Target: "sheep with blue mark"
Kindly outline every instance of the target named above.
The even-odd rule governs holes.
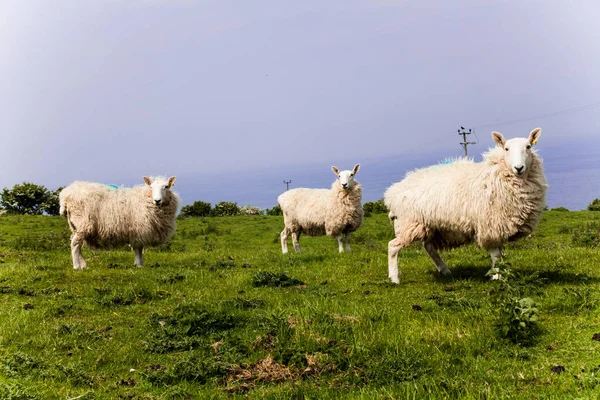
[[[448,275],[450,271],[439,255],[438,250],[449,249],[473,242],[490,253],[493,268],[501,257],[504,244],[527,235],[534,231],[546,206],[545,195],[548,187],[543,171],[542,160],[533,149],[541,134],[541,129],[537,128],[531,131],[528,138],[515,138],[507,140],[498,132],[491,133],[496,146],[483,155],[483,162],[476,163],[471,159],[458,159],[448,164],[440,164],[407,173],[403,181],[391,185],[384,194],[384,202],[389,211],[389,216],[394,225],[395,237],[388,245],[388,277],[395,283],[399,283],[398,270],[398,252],[415,241],[422,241],[426,250],[440,273]]]
[[[82,255],[82,247],[85,242],[90,248],[110,249],[129,244],[135,253],[134,265],[143,266],[143,248],[149,246],[155,246],[165,243],[175,233],[176,223],[176,215],[179,205],[179,196],[171,190],[176,178],[173,176],[168,179],[161,177],[143,177],[145,184],[130,188],[116,187],[98,183],[77,181],[68,186],[60,192],[60,214],[66,217],[71,231],[71,251],[74,269],[83,269],[88,266]]]

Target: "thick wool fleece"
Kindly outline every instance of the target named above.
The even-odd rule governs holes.
[[[504,243],[529,234],[536,228],[546,204],[545,195],[548,186],[544,174],[541,160],[536,153],[532,151],[532,162],[529,170],[524,177],[515,176],[504,163],[504,150],[498,146],[484,154],[484,160],[480,163],[475,163],[469,159],[462,159],[449,164],[436,165],[408,173],[404,180],[389,187],[384,196],[384,202],[394,223],[396,234],[406,244],[420,239],[431,243],[437,249],[453,248],[473,241],[481,247],[487,249],[499,247]]]
[[[334,237],[339,235],[353,232],[360,227],[363,218],[362,199],[362,188],[356,180],[351,189],[347,190],[342,189],[337,180],[330,189],[311,189],[301,188],[289,190],[278,197],[278,202],[283,212],[285,228],[292,232],[300,232],[312,236],[328,235]]]
[[[108,249],[129,244],[134,248],[159,245],[165,243],[174,233],[176,226],[175,217],[180,202],[177,193],[171,192],[160,208],[154,204],[150,187],[145,185],[128,188],[115,189],[103,184],[77,181],[60,191],[60,212],[67,217],[72,232],[83,236],[86,243],[89,247]]]

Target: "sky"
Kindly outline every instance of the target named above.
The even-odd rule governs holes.
[[[330,171],[331,164],[347,170],[359,162],[366,201],[380,198],[386,186],[403,178],[406,171],[463,153],[456,130],[462,126],[474,130],[468,152],[477,159],[492,143],[490,132],[497,129],[507,137],[526,136],[535,126],[543,127],[538,149],[544,158],[550,184],[549,204],[584,208],[600,191],[600,170],[594,161],[600,153],[600,5],[596,0],[450,1],[341,0],[319,1],[64,0],[1,0],[0,11],[0,188],[29,180],[53,188],[78,180],[130,185],[141,183],[144,175],[177,175],[176,187],[186,204],[199,200],[214,202],[224,200],[264,207],[273,206],[287,179],[291,186],[328,187],[335,178]]]

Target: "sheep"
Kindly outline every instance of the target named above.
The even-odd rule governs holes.
[[[350,234],[360,227],[363,218],[362,197],[362,189],[359,183],[353,178],[361,167],[358,163],[351,171],[347,170],[341,171],[334,166],[330,169],[339,177],[332,185],[331,189],[318,189],[298,188],[287,191],[278,197],[278,203],[283,213],[285,226],[280,235],[283,255],[288,252],[287,241],[288,235],[292,233],[292,240],[295,251],[300,252],[299,238],[302,233],[312,236],[328,235],[337,238],[340,253],[344,251],[342,240],[345,235],[346,251],[351,251],[350,242]]]
[[[143,247],[164,244],[174,233],[176,226],[175,218],[179,205],[179,196],[170,190],[176,179],[174,175],[168,179],[161,177],[142,177],[146,184],[128,188],[117,188],[98,183],[76,181],[61,191],[59,196],[60,206],[60,214],[66,217],[71,231],[71,251],[74,269],[79,270],[88,267],[81,252],[84,241],[90,248],[109,249],[129,244],[135,253],[134,265],[143,267]]]
[[[398,252],[418,239],[424,242],[424,247],[440,273],[447,275],[451,272],[438,254],[438,250],[455,248],[473,242],[490,253],[493,269],[501,258],[503,244],[527,235],[534,231],[546,205],[545,194],[548,186],[543,171],[542,160],[532,148],[541,135],[541,128],[530,131],[529,137],[505,140],[502,134],[493,131],[492,136],[497,146],[484,153],[482,162],[476,163],[471,159],[462,158],[448,164],[439,164],[408,173],[402,181],[394,184],[387,189],[384,196],[384,202],[389,211],[389,216],[394,226],[395,237],[388,245],[388,271],[391,282],[398,283]]]

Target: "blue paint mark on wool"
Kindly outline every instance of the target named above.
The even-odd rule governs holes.
[[[447,158],[443,160],[438,163],[442,165],[448,164],[451,164],[455,162],[456,160],[457,159]]]
[[[107,186],[112,187],[110,188],[118,189],[119,187],[119,186],[112,184],[107,184]]]

